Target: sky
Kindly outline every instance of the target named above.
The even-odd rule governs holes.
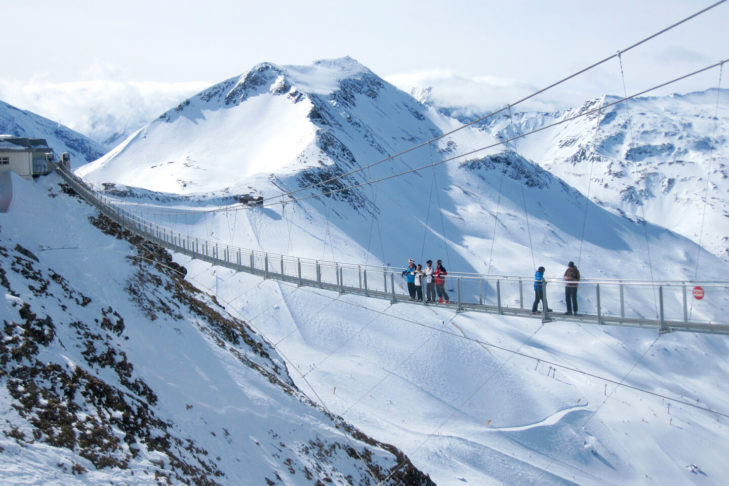
[[[129,119],[141,108],[159,114],[191,94],[213,84],[246,72],[260,62],[300,65],[323,59],[350,56],[404,90],[429,85],[439,86],[437,94],[460,105],[502,106],[614,53],[716,2],[712,0],[616,0],[612,2],[576,0],[516,0],[508,2],[489,0],[344,2],[331,0],[256,2],[235,0],[177,1],[0,0],[4,26],[0,33],[4,65],[0,73],[0,100],[58,119],[78,119],[80,109],[98,112],[116,102]],[[729,1],[622,57],[626,92],[633,93],[729,57]],[[573,105],[604,93],[623,94],[620,65],[614,60],[544,96],[540,102],[549,105],[558,100]],[[717,86],[718,69],[670,88],[678,93]]]

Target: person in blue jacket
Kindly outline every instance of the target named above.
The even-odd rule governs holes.
[[[544,310],[544,276],[545,268],[541,265],[537,270],[535,274],[534,285],[535,295],[535,299],[532,308],[532,313],[536,315],[539,302],[541,301]]]
[[[406,277],[407,284],[408,290],[410,296],[410,300],[415,300],[416,294],[415,284],[416,266],[413,259],[411,257],[408,262],[408,268],[402,272],[402,275]]]

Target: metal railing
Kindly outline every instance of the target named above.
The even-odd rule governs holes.
[[[305,286],[389,300],[393,303],[411,301],[401,269],[303,258],[236,247],[183,234],[146,220],[112,204],[63,167],[57,167],[57,172],[70,187],[103,214],[138,236],[176,252],[234,270]],[[684,331],[729,334],[729,322],[719,322],[713,315],[725,315],[717,307],[688,298],[696,282],[654,282],[619,280],[582,280],[579,285],[579,315],[565,315],[551,310],[549,302],[561,302],[560,291],[565,286],[561,280],[545,280],[544,301],[536,317],[548,322],[557,317],[566,321],[654,328],[661,332]],[[514,316],[535,316],[532,310],[533,280],[525,277],[484,275],[454,272],[447,276],[448,303],[438,304],[422,302],[422,305],[441,305],[459,311],[472,311]],[[729,303],[729,282],[701,282],[705,292]]]

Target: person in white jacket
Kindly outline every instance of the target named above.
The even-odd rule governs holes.
[[[435,286],[434,282],[433,277],[434,270],[432,266],[432,260],[427,260],[426,266],[423,270],[424,278],[426,289],[426,302],[431,302],[435,301]]]

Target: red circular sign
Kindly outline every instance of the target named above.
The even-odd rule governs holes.
[[[704,295],[705,295],[704,290],[701,286],[695,286],[693,289],[693,295],[695,299],[699,300],[703,299]]]

